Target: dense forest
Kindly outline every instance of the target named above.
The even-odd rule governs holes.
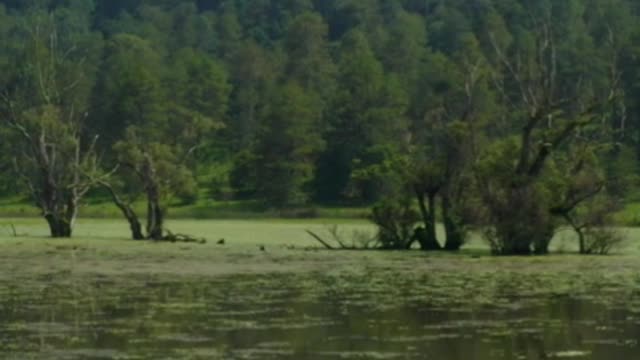
[[[613,235],[605,231],[611,212],[633,197],[640,151],[640,49],[639,4],[632,0],[9,0],[0,0],[0,191],[5,197],[20,192],[30,196],[48,221],[53,236],[70,236],[80,203],[94,193],[108,194],[129,221],[134,238],[163,238],[163,218],[169,203],[193,203],[200,198],[250,200],[270,208],[292,208],[318,204],[371,206],[383,248],[405,248],[417,241],[423,249],[460,249],[470,228],[479,225],[496,254],[545,253],[556,228],[570,225],[580,237],[582,252],[600,251]],[[142,198],[148,204],[144,227],[131,204]],[[435,223],[443,222],[447,241],[436,240]]]

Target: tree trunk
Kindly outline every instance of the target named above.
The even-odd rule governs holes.
[[[437,231],[436,208],[436,193],[429,193],[427,197],[428,197],[429,210],[428,215],[428,223],[424,223],[427,227],[427,237],[426,250],[441,250],[441,247],[437,239]]]
[[[50,233],[52,238],[70,238],[72,234],[72,230],[70,222],[62,217],[58,215],[52,214],[45,214],[45,219],[46,219],[50,229]]]
[[[158,203],[154,201],[148,201],[148,213],[147,230],[150,239],[155,240],[164,240],[163,231],[163,213]]]
[[[144,240],[145,237],[142,231],[142,226],[137,215],[130,205],[122,203],[122,206],[117,204],[117,205],[121,210],[124,216],[128,222],[131,232],[133,240]]]
[[[122,210],[125,217],[129,223],[130,228],[132,235],[132,240],[144,240],[145,237],[142,231],[142,226],[139,220],[137,215],[129,205],[127,208]]]
[[[160,204],[160,188],[156,178],[157,174],[151,156],[145,152],[145,161],[141,171],[142,180],[143,180],[147,197],[147,230],[148,238],[154,240],[159,241],[164,240],[164,217],[163,210]]]
[[[159,241],[164,239],[163,228],[164,220],[164,216],[163,211],[160,205],[159,194],[156,184],[150,184],[148,187],[148,192],[147,227],[147,232],[150,239]]]
[[[582,229],[576,229],[579,239],[579,250],[581,255],[588,255],[589,253],[586,248],[586,241],[584,231],[583,233]]]
[[[450,199],[448,195],[442,195],[442,214],[446,237],[445,250],[450,251],[458,251],[464,245],[465,237],[465,232],[463,224],[459,221],[453,212]]]
[[[425,227],[423,235],[420,235],[419,240],[422,250],[427,251],[440,250],[442,249],[437,239],[436,224],[437,226],[436,215],[436,205],[435,201],[436,193],[433,192],[426,194],[416,188],[416,193],[423,221]],[[426,199],[428,202],[428,208],[425,202]]]
[[[571,226],[578,236],[579,244],[579,253],[583,255],[588,255],[588,252],[586,248],[586,242],[585,235],[583,230],[584,228],[576,223],[570,214],[570,211],[565,211],[562,215],[569,225]]]
[[[549,254],[549,247],[554,235],[554,227],[550,225],[545,229],[544,227],[538,234],[537,233],[533,243],[534,254],[539,255],[545,255]]]
[[[497,251],[501,255],[517,255],[546,254],[554,233],[555,228],[552,217],[548,209],[538,200],[540,196],[532,186],[526,185],[512,187],[505,199],[496,204],[492,210],[498,245]]]
[[[105,181],[101,181],[100,183],[104,188],[108,190],[110,194],[115,205],[119,208],[129,224],[133,240],[144,240],[145,237],[142,231],[142,226],[139,220],[138,216],[130,205],[121,199],[110,184]]]
[[[48,197],[43,202],[46,206],[43,206],[44,212],[44,216],[49,226],[51,238],[71,238],[73,226],[77,213],[77,206],[75,200],[70,199],[66,202],[66,206],[61,206],[57,204],[56,196],[60,196],[54,188],[49,188]]]

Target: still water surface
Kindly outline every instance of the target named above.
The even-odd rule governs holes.
[[[228,277],[164,279],[156,277],[98,278],[76,278],[58,275],[17,284],[0,284],[0,359],[389,359],[439,359],[462,360],[517,359],[640,359],[640,312],[630,304],[638,304],[633,293],[607,292],[607,302],[582,294],[523,294],[512,291],[509,283],[493,285],[489,295],[481,291],[466,291],[469,283],[452,281],[433,281],[434,277],[418,276],[403,278],[398,274],[391,276],[308,274],[237,275]]]

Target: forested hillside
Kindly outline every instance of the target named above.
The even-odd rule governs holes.
[[[640,4],[632,0],[141,0],[0,0],[0,167],[0,192],[6,195],[20,191],[33,197],[53,227],[76,212],[85,195],[98,191],[110,194],[127,216],[130,200],[140,197],[149,203],[148,230],[158,232],[167,198],[191,203],[199,198],[255,200],[275,208],[314,204],[374,204],[377,222],[402,219],[414,203],[428,232],[434,227],[437,206],[456,249],[462,241],[465,223],[489,222],[496,252],[526,252],[534,242],[542,253],[558,218],[580,230],[603,222],[603,216],[633,195],[640,148]],[[423,247],[437,246],[427,236],[421,239]],[[506,215],[526,222],[503,221]]]

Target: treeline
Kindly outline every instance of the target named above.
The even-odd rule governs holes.
[[[128,218],[135,238],[164,238],[163,219],[168,201],[196,202],[198,198],[256,200],[268,207],[286,208],[317,204],[375,204],[372,217],[381,229],[379,239],[383,247],[405,248],[418,241],[423,249],[460,249],[470,228],[479,225],[497,253],[545,253],[555,229],[568,224],[580,235],[582,252],[596,251],[610,213],[633,191],[640,147],[639,103],[640,5],[632,0],[197,0],[0,0],[0,169],[0,189],[7,195],[20,188],[32,196],[50,224],[53,236],[70,236],[81,199],[94,190],[109,195]],[[130,203],[141,197],[149,204],[144,228]],[[447,231],[447,241],[437,241],[435,222],[442,221]]]

